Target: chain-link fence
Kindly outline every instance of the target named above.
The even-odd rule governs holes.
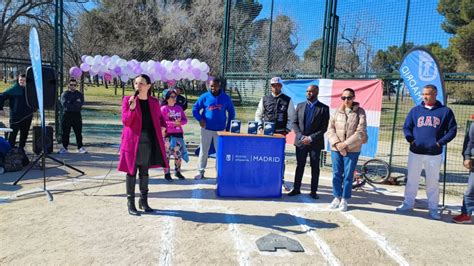
[[[440,59],[444,72],[453,72],[457,71],[455,64],[460,62],[448,47],[450,35],[440,27],[444,20],[437,10],[442,3],[434,0],[426,1],[417,0],[399,1],[392,0],[380,1],[291,1],[278,0],[258,1],[243,1],[233,0],[226,2],[231,5],[225,15],[229,16],[229,30],[223,39],[225,52],[223,56],[225,73],[228,83],[228,88],[239,91],[243,101],[251,105],[257,102],[261,97],[269,92],[268,78],[279,75],[286,79],[319,78],[324,75],[325,62],[323,57],[327,55],[330,71],[326,76],[335,79],[354,79],[379,78],[383,80],[384,90],[377,157],[391,164],[392,176],[406,176],[408,145],[403,135],[403,124],[407,114],[414,104],[408,93],[400,82],[397,69],[405,52],[415,46],[425,46]],[[467,122],[474,113],[473,99],[474,75],[466,74],[445,74],[448,105],[454,112],[458,123],[458,135],[448,146],[445,168],[442,173],[442,178],[446,177],[447,192],[459,194],[464,191],[467,178],[466,172],[462,165],[461,151]],[[334,52],[334,59],[331,63],[331,54],[321,54]]]
[[[164,1],[133,1],[95,1],[93,7],[88,9],[82,4],[64,2],[64,54],[65,70],[74,65],[79,65],[81,55],[118,55],[128,60],[135,59],[139,61],[197,58],[208,63],[214,76],[223,75],[227,82],[227,92],[231,94],[236,103],[242,103],[237,112],[238,118],[244,121],[252,119],[258,100],[270,90],[268,79],[277,75],[285,79],[314,79],[323,77],[337,79],[355,79],[378,78],[383,80],[384,92],[377,157],[392,163],[393,175],[406,173],[407,146],[401,128],[406,115],[413,103],[400,84],[397,70],[404,53],[413,46],[425,46],[439,59],[445,73],[460,72],[445,75],[449,106],[455,113],[459,128],[457,138],[448,145],[446,168],[449,189],[457,193],[462,192],[466,177],[461,162],[460,151],[467,121],[474,112],[472,105],[474,97],[474,76],[469,74],[474,60],[469,55],[469,51],[474,51],[474,41],[459,36],[468,36],[469,23],[458,20],[445,21],[452,16],[453,5],[458,1],[434,0],[377,0],[356,1],[350,0],[224,0]],[[106,121],[120,121],[115,109],[123,93],[130,93],[130,86],[122,87],[120,81],[104,86],[102,78],[90,79],[86,77],[85,95],[90,104],[84,112],[85,129],[97,135],[96,142],[109,142],[108,137],[100,132],[111,126]],[[16,22],[15,41],[26,37],[30,25],[36,25],[40,35],[44,61],[53,61],[57,44],[54,40],[54,1],[33,1],[28,5],[35,5],[24,18]],[[6,80],[16,73],[24,71],[25,66],[11,59],[17,58],[28,60],[26,42],[16,42],[20,44],[0,51],[0,76]],[[207,88],[201,82],[178,81],[189,95],[198,95]],[[160,92],[168,86],[159,82],[155,85]],[[119,125],[113,125],[113,132],[119,131]],[[34,21],[27,17],[38,16]]]

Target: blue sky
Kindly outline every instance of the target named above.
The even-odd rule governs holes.
[[[337,10],[340,20],[340,32],[344,23],[349,34],[355,27],[356,22],[362,22],[361,30],[368,36],[367,40],[374,50],[383,49],[390,45],[398,45],[402,43],[404,23],[406,8],[406,0],[339,0]],[[313,41],[322,37],[322,28],[324,20],[325,0],[275,0],[274,9],[274,15],[288,15],[296,22],[298,46],[296,52],[300,57]],[[420,45],[427,44],[435,41],[440,43],[443,47],[447,47],[450,35],[444,32],[440,26],[444,19],[436,10],[438,0],[411,0],[407,37],[407,41]],[[272,0],[259,0],[263,8],[258,18],[269,18]]]

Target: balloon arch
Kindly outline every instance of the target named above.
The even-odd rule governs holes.
[[[151,78],[152,82],[159,81],[173,83],[177,80],[187,79],[188,80],[194,80],[207,81],[211,78],[208,74],[210,69],[207,64],[196,59],[177,60],[171,61],[166,60],[158,61],[151,60],[141,62],[134,59],[128,61],[116,55],[111,56],[94,55],[96,56],[84,55],[81,57],[82,63],[78,66],[74,66],[70,68],[69,73],[72,78],[80,78],[85,71],[94,76],[98,75],[103,77],[105,81],[110,81],[114,78],[118,78],[124,82],[141,74],[146,74]]]

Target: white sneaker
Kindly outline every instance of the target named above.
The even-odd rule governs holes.
[[[432,219],[436,220],[440,220],[441,218],[441,216],[438,210],[439,209],[429,209],[429,214]]]
[[[335,197],[331,203],[330,204],[328,208],[331,209],[337,209],[339,206],[341,201],[340,198]]]
[[[63,147],[61,147],[58,152],[59,154],[63,154],[68,153],[68,150]]]
[[[348,210],[348,204],[346,200],[347,199],[341,199],[338,209],[340,210],[338,211],[345,212]]]
[[[408,205],[406,202],[403,202],[401,205],[396,208],[396,211],[401,212],[409,211],[413,210],[413,206]]]
[[[82,147],[76,151],[79,153],[84,154],[88,153],[88,151],[83,147]]]
[[[201,173],[197,174],[194,178],[195,180],[199,180],[204,178],[204,173]]]

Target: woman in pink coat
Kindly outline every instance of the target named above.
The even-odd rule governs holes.
[[[141,74],[134,79],[135,96],[125,96],[122,105],[122,121],[124,126],[122,134],[118,170],[127,173],[126,178],[126,188],[129,214],[139,216],[139,214],[135,206],[135,193],[136,175],[139,171],[139,183],[140,193],[139,207],[146,212],[153,212],[154,210],[149,207],[147,199],[149,178],[148,169],[160,167],[168,169],[168,165],[161,127],[166,127],[166,123],[161,113],[159,101],[155,98],[151,96],[151,80],[147,75]]]

